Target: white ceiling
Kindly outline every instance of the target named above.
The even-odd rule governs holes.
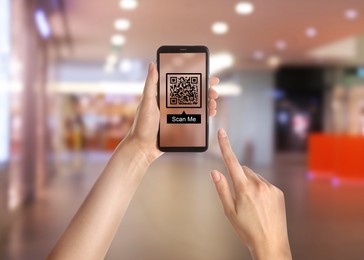
[[[118,0],[66,0],[66,11],[73,43],[73,51],[65,57],[67,61],[86,61],[103,62],[110,51],[110,37],[116,32],[112,25],[117,18],[125,18],[130,20],[131,26],[129,30],[123,34],[126,38],[126,43],[120,53],[120,58],[139,58],[146,61],[154,60],[156,50],[160,45],[171,44],[203,44],[209,47],[211,53],[230,52],[235,56],[235,67],[252,67],[266,63],[263,61],[256,61],[252,58],[254,50],[261,50],[270,55],[277,55],[282,58],[284,63],[300,63],[310,61],[307,53],[311,50],[348,37],[364,33],[364,0],[307,0],[303,1],[293,0],[259,0],[251,1],[255,8],[253,14],[246,16],[242,16],[235,13],[234,8],[238,1],[222,0],[139,0],[139,6],[134,10],[127,11],[120,9]],[[224,21],[228,23],[230,29],[226,35],[216,35],[211,32],[211,24],[216,21]],[[347,8],[356,8],[359,12],[359,17],[352,21],[345,19],[344,13]],[[308,38],[305,34],[305,29],[310,26],[316,26],[318,34],[315,38]],[[276,40],[283,40],[287,42],[287,49],[282,51],[275,49]]]

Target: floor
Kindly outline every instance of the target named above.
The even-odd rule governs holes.
[[[105,259],[207,259],[211,260],[240,259],[251,259],[248,251],[241,243],[225,218],[209,174],[211,168],[226,172],[220,158],[209,157],[205,155],[168,154],[156,161],[148,171],[133,200]],[[273,166],[254,168],[262,175],[285,192],[290,242],[294,259],[364,259],[364,183],[343,182],[334,186],[329,180],[307,178],[305,156],[301,154],[283,154],[277,156]],[[5,240],[0,243],[0,259],[44,259],[72,217],[105,164],[109,154],[85,154],[80,157],[81,161],[74,163],[72,156],[64,160],[44,192],[41,200],[14,213],[5,236]]]

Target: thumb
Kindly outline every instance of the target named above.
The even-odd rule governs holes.
[[[146,97],[151,97],[155,98],[155,97],[157,93],[158,73],[156,67],[154,63],[150,63],[148,71],[148,73],[144,88],[143,95]]]
[[[215,184],[216,189],[222,204],[226,216],[229,216],[233,210],[235,213],[235,206],[231,191],[229,185],[225,176],[221,173],[214,169],[211,173],[211,178]]]

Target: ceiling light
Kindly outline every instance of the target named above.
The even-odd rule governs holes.
[[[125,42],[125,37],[123,35],[117,34],[115,35],[113,35],[111,39],[111,44],[113,45],[120,46],[124,44]]]
[[[253,53],[254,59],[258,60],[262,60],[264,57],[264,52],[260,50],[258,50]]]
[[[307,37],[313,38],[314,37],[317,35],[317,31],[314,27],[310,27],[306,29],[306,33]]]
[[[120,3],[120,7],[123,9],[127,10],[131,10],[135,9],[138,5],[138,2],[135,0],[121,0]]]
[[[128,30],[130,28],[130,24],[129,20],[125,19],[119,19],[115,21],[114,26],[116,30],[123,31]]]
[[[254,8],[253,4],[252,4],[249,2],[240,2],[236,4],[235,9],[235,10],[238,14],[245,15],[251,14],[253,12]]]
[[[213,74],[214,74],[227,68],[232,66],[234,62],[234,60],[233,56],[229,53],[223,53],[219,54],[211,55],[210,60],[210,73]]]
[[[213,33],[218,34],[225,34],[228,30],[228,25],[224,22],[216,22],[212,25],[212,29]]]
[[[286,43],[286,42],[282,40],[278,40],[276,43],[276,48],[280,50],[282,50],[286,49],[287,44]]]
[[[275,56],[270,56],[267,61],[267,64],[272,67],[276,67],[281,63],[281,59],[279,57]]]
[[[349,20],[353,20],[357,18],[358,16],[359,15],[357,10],[353,9],[349,9],[345,11],[345,17]]]

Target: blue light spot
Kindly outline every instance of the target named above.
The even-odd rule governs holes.
[[[41,9],[37,9],[34,16],[36,24],[37,27],[39,32],[43,38],[48,39],[51,35],[51,29],[48,22],[45,12]]]

